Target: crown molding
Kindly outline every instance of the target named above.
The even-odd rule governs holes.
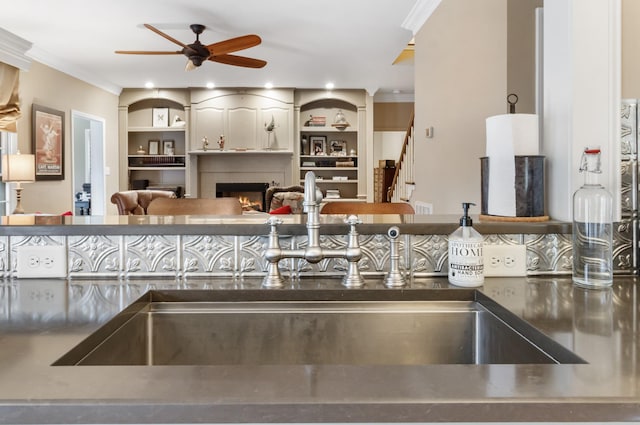
[[[31,59],[26,56],[26,52],[32,47],[32,43],[13,34],[1,28],[0,29],[0,61],[25,71],[29,69],[31,64]]]
[[[413,7],[401,25],[402,27],[411,31],[414,36],[421,28],[432,14],[441,2],[441,0],[417,0]]]
[[[415,96],[413,92],[404,92],[400,93],[386,92],[379,92],[374,95],[374,103],[378,102],[387,103],[415,103]]]
[[[119,86],[99,78],[85,70],[79,68],[75,68],[59,58],[44,51],[36,47],[35,47],[30,50],[29,55],[31,58],[47,66],[76,78],[87,83],[102,89],[118,96],[123,88]]]

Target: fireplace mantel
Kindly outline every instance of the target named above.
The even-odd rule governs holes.
[[[293,184],[294,169],[295,164],[293,150],[265,150],[259,149],[235,150],[231,149],[227,150],[207,149],[209,150],[192,150],[188,152],[189,171],[191,186],[191,197],[216,198],[215,190],[216,183],[224,183],[237,182],[241,183],[264,182],[285,186]]]

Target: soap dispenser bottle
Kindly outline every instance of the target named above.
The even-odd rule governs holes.
[[[468,214],[469,206],[475,204],[466,202],[462,203],[463,211],[463,215],[460,220],[460,227],[449,236],[448,249],[448,258],[449,262],[448,275],[449,282],[454,285],[466,287],[475,287],[482,286],[484,282],[483,240],[483,236],[472,227],[472,220]]]

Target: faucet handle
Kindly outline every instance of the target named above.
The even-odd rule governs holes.
[[[357,215],[350,215],[343,221],[347,224],[351,226],[354,226],[358,224],[362,224],[362,220],[359,219]]]
[[[283,223],[283,220],[275,216],[270,216],[265,223],[273,228],[277,227],[278,226]]]

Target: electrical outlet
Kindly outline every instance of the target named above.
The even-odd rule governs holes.
[[[63,278],[67,276],[66,249],[64,246],[20,246],[16,248],[17,263],[16,266],[16,276],[19,278]]]
[[[526,245],[483,245],[484,269],[484,274],[486,277],[507,276],[515,277],[522,276],[526,276]]]

